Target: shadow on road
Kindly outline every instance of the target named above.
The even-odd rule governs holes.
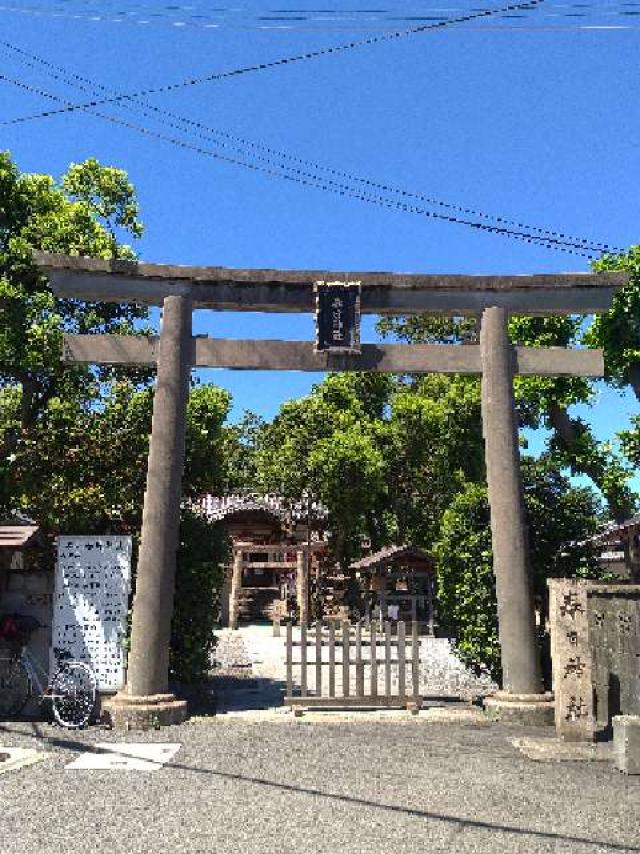
[[[216,695],[216,714],[224,714],[228,712],[260,710],[284,706],[285,682],[260,677],[242,676],[238,674],[214,671],[211,682]]]
[[[251,784],[296,794],[306,795],[355,806],[372,808],[384,812],[409,816],[415,818],[439,821],[452,825],[456,830],[479,829],[568,843],[594,846],[600,851],[640,852],[640,847],[548,831],[542,831],[511,825],[467,818],[393,804],[383,803],[349,795],[329,792],[319,789],[275,781],[243,774],[220,771],[210,768],[201,768],[172,761],[164,767],[206,775],[222,779]],[[35,737],[58,749],[71,751],[75,753],[102,752],[94,744],[70,738],[60,738],[48,736],[40,731],[40,727],[34,723],[32,729]],[[13,732],[11,728],[0,723],[0,731]]]

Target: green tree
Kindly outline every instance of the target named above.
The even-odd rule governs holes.
[[[479,389],[476,381],[465,378],[425,377],[410,383],[379,374],[332,374],[303,399],[285,404],[272,423],[264,426],[257,441],[257,472],[265,488],[298,498],[306,488],[327,506],[334,557],[344,565],[359,552],[360,538],[367,537],[374,548],[394,542],[410,541],[428,549],[439,529],[441,515],[466,478],[482,477],[484,468],[479,415]]]
[[[489,511],[485,485],[477,483],[467,483],[443,514],[440,535],[433,549],[437,567],[439,622],[447,634],[456,638],[461,657],[469,664],[487,667],[495,678],[500,672],[500,649],[497,632],[497,611],[495,579],[493,571]]]
[[[500,678],[500,654],[495,583],[493,569],[489,510],[485,484],[467,483],[443,515],[439,538],[434,548],[438,574],[438,598],[441,621],[458,640],[459,648],[466,662],[487,667],[496,678]],[[525,457],[523,464],[524,495],[527,514],[531,566],[535,601],[544,624],[547,577],[600,577],[602,573],[588,543],[589,536],[594,533],[598,521],[599,505],[594,491],[585,487],[573,487],[548,456],[538,460]]]
[[[180,543],[177,556],[176,583],[170,654],[170,673],[173,678],[183,683],[194,684],[201,682],[211,668],[211,655],[215,645],[214,631],[219,611],[219,595],[223,580],[223,567],[229,558],[229,547],[222,523],[212,523],[194,512],[184,511],[180,527]]]
[[[0,512],[21,511],[34,518],[50,536],[62,532],[129,532],[137,545],[140,529],[153,398],[151,372],[128,368],[67,367],[62,364],[62,335],[68,333],[146,334],[146,308],[57,298],[31,259],[32,249],[107,258],[134,258],[133,250],[121,240],[142,235],[134,188],[123,170],[100,165],[95,159],[72,165],[59,183],[49,176],[21,174],[7,153],[0,154]],[[181,527],[181,541],[177,572],[178,603],[173,628],[172,668],[175,676],[192,680],[207,667],[215,612],[213,589],[219,582],[219,563],[227,545],[222,530],[186,512]],[[220,492],[224,479],[223,450],[227,439],[223,425],[230,406],[229,394],[215,387],[197,385],[189,392],[184,497],[195,500],[206,491]],[[199,603],[198,614],[190,606]]]
[[[381,374],[346,374],[328,375],[324,382],[314,387],[310,395],[284,404],[273,422],[264,426],[257,444],[257,472],[260,484],[268,491],[274,491],[291,498],[299,498],[307,489],[328,508],[331,545],[335,559],[344,566],[356,554],[360,537],[366,530],[366,522],[383,487],[383,460],[378,440],[379,422],[388,398],[389,380]]]
[[[93,399],[100,394],[96,384],[117,376],[142,377],[141,372],[107,369],[97,372],[88,368],[65,369],[60,360],[63,333],[93,333],[130,334],[147,316],[146,309],[130,305],[99,303],[56,298],[46,279],[32,263],[32,249],[75,255],[79,254],[104,258],[132,258],[134,253],[129,246],[116,240],[115,230],[118,225],[123,236],[139,236],[142,231],[134,189],[123,171],[98,164],[95,160],[73,165],[58,184],[50,176],[21,174],[7,153],[0,154],[0,384],[17,386],[20,396],[20,428],[27,433],[46,412],[49,400],[77,398]],[[115,213],[102,224],[97,215],[101,191],[108,200],[103,207],[105,213],[112,209],[127,210],[126,216]],[[91,175],[92,197],[81,191],[82,178]],[[69,184],[73,197],[65,188]]]
[[[571,414],[570,407],[576,404],[591,404],[594,398],[593,382],[579,377],[517,377],[515,384],[521,423],[534,428],[544,426],[553,431],[547,449],[558,465],[569,470],[573,474],[586,474],[603,494],[612,517],[620,522],[632,513],[637,499],[629,485],[629,481],[633,473],[610,443],[598,441],[587,423],[582,419]],[[510,336],[514,343],[531,346],[580,346],[583,341],[584,317],[515,317],[510,320]]]
[[[35,518],[49,533],[81,531],[97,533],[116,530],[139,531],[146,480],[146,468],[153,399],[153,388],[137,389],[127,382],[111,385],[109,397],[97,408],[78,408],[75,401],[68,402],[55,399],[49,403],[46,418],[38,422],[27,439],[20,441],[11,457],[9,480],[14,507]],[[223,487],[224,422],[231,404],[227,391],[211,386],[195,386],[188,398],[185,469],[182,492],[186,498],[195,499],[207,492],[219,493]]]
[[[419,378],[410,384],[397,383],[390,400],[389,415],[384,424],[385,491],[384,498],[393,515],[392,537],[397,543],[411,542],[429,549],[438,531],[442,514],[466,479],[483,478],[484,462],[480,423],[479,384],[471,378],[430,375]]]
[[[637,499],[628,483],[633,473],[609,443],[597,440],[588,424],[570,413],[570,407],[577,404],[590,404],[594,398],[593,383],[585,378],[573,377],[517,377],[514,386],[520,426],[534,429],[544,427],[553,431],[548,447],[559,465],[576,474],[586,474],[604,495],[612,516],[618,520],[626,518],[633,510]],[[410,342],[467,344],[478,342],[478,324],[475,318],[434,318],[428,315],[410,317],[387,317],[377,325],[383,335]],[[509,334],[513,343],[528,346],[552,346],[565,347],[582,345],[585,318],[574,316],[542,317],[516,317],[509,319]],[[595,320],[596,324],[618,312],[615,302],[610,312]]]
[[[265,426],[265,420],[252,411],[245,411],[239,422],[228,426],[225,435],[224,463],[225,467],[225,490],[232,491],[247,489],[255,489],[259,479],[257,457],[258,445]]]
[[[638,400],[640,400],[640,244],[631,247],[626,254],[605,256],[593,264],[594,271],[621,271],[629,273],[629,282],[627,286],[615,293],[610,311],[596,316],[585,335],[585,342],[590,346],[603,348],[605,355],[605,367],[607,379],[617,387],[622,388],[628,385],[632,388]]]
[[[629,273],[629,284],[615,294],[610,311],[596,317],[585,335],[585,342],[590,346],[603,348],[605,355],[605,368],[608,381],[615,387],[622,389],[630,387],[640,401],[640,246],[632,246],[626,254],[605,256],[594,264],[595,270],[619,270]],[[631,427],[619,434],[623,452],[636,471],[640,466],[640,418],[636,417],[631,420]]]

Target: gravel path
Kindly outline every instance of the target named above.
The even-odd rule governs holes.
[[[218,632],[218,643],[215,655],[222,667],[243,666],[251,669],[252,675],[260,679],[282,684],[286,682],[285,649],[285,628],[281,629],[281,636],[274,638],[272,627],[268,625],[246,625],[234,631],[225,628]],[[460,662],[450,641],[445,638],[422,637],[420,643],[419,693],[424,696],[454,696],[466,699],[495,692],[498,686],[486,676],[477,676]],[[384,668],[378,666],[378,689],[381,694],[384,690]],[[338,666],[336,670],[336,690],[341,693],[342,668]],[[392,667],[392,690],[397,691],[398,674],[397,668]],[[315,672],[312,667],[309,676],[309,689],[315,691]],[[370,667],[365,665],[365,685],[370,685]],[[329,662],[329,650],[325,645],[322,650],[323,661]],[[407,684],[410,691],[411,684],[411,667],[407,665]],[[300,641],[300,630],[294,626],[294,641]],[[355,667],[351,667],[351,681],[355,685]],[[294,668],[294,681],[299,677],[299,668]],[[309,655],[312,661],[315,655],[315,650],[310,648]],[[294,660],[299,660],[299,649],[294,651]],[[341,654],[340,647],[335,654],[339,663]],[[365,663],[369,652],[365,647]],[[383,655],[383,649],[379,648],[378,656]],[[354,650],[350,653],[353,660]]]
[[[640,852],[640,777],[623,777],[607,763],[536,763],[522,756],[511,743],[514,737],[550,733],[498,725],[428,722],[426,718],[382,721],[363,715],[358,722],[318,723],[281,714],[268,719],[225,716],[192,721],[182,726],[123,738],[96,728],[77,734],[49,726],[11,723],[0,725],[0,744],[48,750],[47,759],[30,767],[0,775],[0,851],[4,854],[63,854],[89,851],[95,854],[305,854],[416,854],[420,852],[576,852]],[[172,765],[156,772],[112,771],[65,771],[64,765],[95,741],[177,741],[183,744]]]

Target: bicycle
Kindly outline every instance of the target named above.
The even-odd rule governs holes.
[[[54,719],[62,726],[68,728],[81,728],[89,722],[96,704],[97,684],[95,675],[91,667],[85,663],[73,659],[70,653],[57,648],[53,649],[56,664],[49,679],[46,668],[27,650],[28,637],[40,624],[32,618],[22,618],[18,614],[0,620],[0,637],[9,643],[9,656],[0,657],[0,717],[19,715],[36,691],[41,703],[51,702]]]

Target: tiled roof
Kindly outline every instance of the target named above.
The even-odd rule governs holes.
[[[5,525],[0,527],[0,548],[19,548],[27,546],[34,537],[38,534],[39,530],[38,526],[32,525]]]
[[[351,569],[369,569],[383,565],[402,558],[414,560],[419,560],[429,564],[433,563],[432,557],[427,553],[416,546],[409,544],[405,544],[386,547],[375,553],[361,559],[351,564]]]
[[[605,544],[620,541],[626,532],[634,528],[640,528],[640,514],[635,514],[634,516],[620,523],[610,523],[587,541],[596,544]]]
[[[206,515],[215,520],[219,520],[236,513],[247,511],[260,511],[268,513],[282,520],[291,518],[295,521],[307,521],[307,502],[300,502],[288,501],[277,495],[273,494],[264,495],[257,493],[235,493],[222,496],[216,496],[208,495],[203,498],[201,506]],[[326,510],[316,502],[312,502],[310,509],[311,519],[315,522],[326,517]]]

